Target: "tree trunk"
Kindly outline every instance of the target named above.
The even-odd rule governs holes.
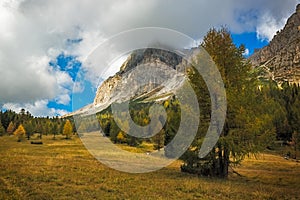
[[[227,178],[228,176],[229,160],[229,153],[230,153],[227,147],[224,147],[224,151],[223,154],[224,152],[223,159],[223,167],[222,176],[223,178]]]
[[[298,145],[295,139],[294,145],[295,157],[296,160],[297,158],[297,145]]]
[[[218,165],[219,165],[217,169],[217,173],[215,175],[221,178],[227,178],[228,176],[229,160],[229,151],[227,147],[221,147],[221,145],[219,146],[218,159]]]

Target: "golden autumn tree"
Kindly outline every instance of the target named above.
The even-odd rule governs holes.
[[[120,131],[117,136],[117,141],[120,143],[124,143],[125,141],[125,137],[123,133],[121,132],[123,131]]]
[[[18,128],[14,131],[14,135],[17,136],[18,140],[19,143],[20,141],[21,143],[22,139],[26,133],[26,132],[22,124],[20,124]]]
[[[67,136],[66,137],[66,139],[70,139],[71,136],[73,132],[73,128],[71,122],[68,120],[67,120],[63,128],[63,135]]]

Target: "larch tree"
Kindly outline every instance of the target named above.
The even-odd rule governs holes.
[[[19,143],[20,141],[21,143],[22,139],[26,133],[26,132],[22,124],[21,123],[15,131],[14,130],[14,135],[17,136],[18,140]]]
[[[70,139],[70,138],[73,133],[73,128],[71,123],[70,120],[66,120],[66,122],[63,128],[63,135],[67,136],[66,137],[66,139]]]
[[[198,130],[198,134],[195,140],[189,149],[182,157],[184,163],[181,167],[182,171],[207,176],[213,176],[223,178],[227,178],[230,164],[239,164],[249,153],[256,153],[266,147],[270,139],[275,138],[275,131],[272,125],[272,115],[268,111],[268,105],[274,107],[272,102],[268,99],[259,91],[257,83],[257,77],[251,74],[251,65],[243,58],[244,46],[238,47],[234,45],[230,34],[227,29],[223,28],[219,30],[211,29],[204,38],[202,45],[209,54],[217,66],[221,74],[225,86],[227,99],[227,110],[225,124],[217,144],[213,147],[211,152],[204,158],[199,158],[198,155],[207,130],[207,124],[202,123]],[[194,74],[190,82],[200,89],[200,96],[202,89],[206,87],[199,80],[201,76],[199,74],[198,77]],[[208,99],[202,93],[202,99],[199,103],[205,107],[200,109],[206,114],[211,105]],[[206,122],[210,119],[210,115],[201,115],[199,121]],[[267,142],[263,141],[268,138]]]
[[[14,133],[15,128],[15,124],[11,121],[8,126],[7,128],[7,132],[10,136],[11,135]]]
[[[120,131],[117,136],[117,140],[119,143],[123,143],[127,140],[126,139],[123,132],[121,131]]]

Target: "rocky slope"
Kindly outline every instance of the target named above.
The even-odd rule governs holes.
[[[268,73],[269,78],[271,78],[276,81],[279,82],[287,81],[291,83],[300,83],[300,3],[296,8],[296,12],[289,18],[283,30],[277,32],[277,33],[272,40],[269,45],[261,49],[256,52],[249,58],[252,63],[254,67],[261,67],[265,69]]]
[[[93,104],[87,106],[71,114],[71,115],[82,114],[84,113],[89,114],[99,112],[115,102],[122,102],[134,99],[141,99],[144,101],[151,100],[159,101],[168,98],[173,95],[173,92],[179,88],[184,83],[185,77],[185,71],[186,61],[180,56],[175,53],[163,50],[150,48],[148,49],[134,51],[128,58],[120,68],[120,71],[103,82],[97,91]]]

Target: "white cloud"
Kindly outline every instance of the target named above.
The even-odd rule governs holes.
[[[131,0],[103,0],[99,1],[89,0],[42,0],[1,0],[0,5],[0,85],[0,104],[13,103],[17,105],[27,103],[38,106],[36,103],[45,99],[50,100],[54,99],[61,103],[66,104],[70,102],[66,95],[70,95],[74,84],[69,75],[62,72],[53,70],[47,63],[62,52],[79,56],[81,61],[101,42],[119,32],[139,27],[163,27],[173,29],[184,33],[197,40],[203,37],[209,28],[227,25],[234,33],[241,33],[247,31],[257,31],[259,38],[270,40],[276,31],[282,27],[287,17],[294,12],[298,0],[255,0],[251,1],[241,0],[229,0],[225,1],[213,0],[208,1],[198,0],[185,1],[181,0],[149,0],[145,1]],[[67,39],[82,38],[82,42],[77,45],[67,45]],[[78,91],[83,88],[77,87]]]
[[[66,93],[68,94],[63,94],[59,95],[56,99],[56,103],[64,105],[69,105],[70,101],[71,101],[70,94]]]
[[[249,49],[246,48],[244,53],[242,54],[245,56],[249,56],[250,52]]]
[[[16,112],[21,112],[19,111],[23,108],[31,113],[32,115],[37,116],[43,117],[48,116],[61,116],[67,114],[67,111],[61,109],[49,108],[48,107],[48,100],[40,100],[33,103],[7,103],[3,105],[3,109],[12,110]]]
[[[259,25],[258,25],[256,30],[258,39],[263,40],[271,41],[274,36],[278,30],[282,29],[285,24],[287,20],[287,18],[283,18],[280,20],[278,20],[268,13],[266,13],[261,17]]]
[[[73,92],[76,93],[82,93],[84,91],[85,87],[83,82],[77,81],[74,83]]]
[[[55,75],[58,86],[58,92],[56,97],[55,100],[56,103],[64,105],[69,105],[71,101],[71,100],[70,96],[74,85],[74,83],[72,79],[68,73],[66,72],[59,71],[55,71]]]

